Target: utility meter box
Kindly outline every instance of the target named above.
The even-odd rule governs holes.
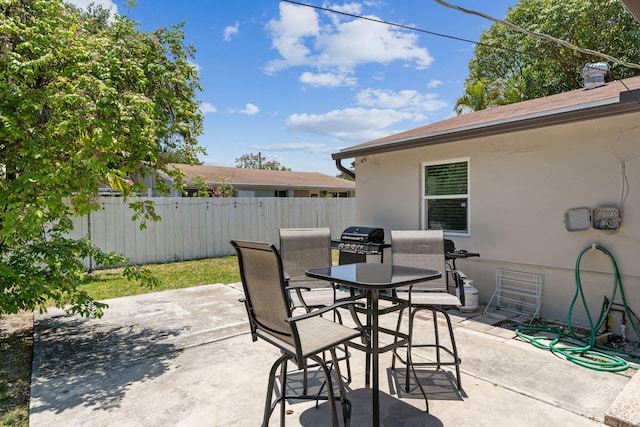
[[[617,231],[620,225],[620,217],[619,210],[614,207],[603,207],[599,208],[594,208],[592,212],[592,216],[593,228],[598,230],[611,231]]]
[[[619,209],[615,207],[603,207],[595,208],[590,211],[587,207],[570,209],[565,212],[564,222],[565,226],[568,231],[576,231],[587,230],[591,228],[598,230],[614,232],[619,229],[621,221]]]
[[[591,214],[588,208],[574,208],[566,211],[564,221],[565,226],[568,231],[575,231],[588,230],[591,226]]]

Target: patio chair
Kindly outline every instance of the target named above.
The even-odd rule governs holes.
[[[330,282],[311,278],[305,275],[305,271],[310,268],[328,266],[332,264],[331,247],[331,236],[329,228],[279,228],[280,251],[284,270],[289,279],[290,295],[293,309],[302,308],[308,311],[312,309],[322,307],[333,304],[336,300],[337,293],[341,292],[348,296],[346,292],[340,291]]]
[[[434,366],[439,369],[443,366],[455,366],[457,387],[462,392],[459,366],[461,361],[458,355],[451,319],[445,308],[458,307],[464,304],[464,288],[461,284],[462,280],[458,271],[447,272],[444,249],[443,230],[391,230],[392,258],[394,264],[431,269],[442,272],[442,278],[417,284],[405,289],[399,289],[396,293],[396,297],[407,302],[410,310],[408,330],[409,338],[406,347],[406,359],[402,358],[398,352],[394,351],[391,368],[395,368],[396,357],[407,366],[405,376],[406,381],[405,390],[409,393],[409,368],[415,370],[415,366]],[[414,342],[415,317],[417,313],[424,310],[431,311],[433,318],[434,342],[418,344]],[[436,362],[416,362],[412,357],[412,350],[417,347],[430,347],[435,349]],[[438,331],[438,314],[442,314],[447,324],[450,340],[450,346],[441,343]],[[459,288],[460,298],[447,292],[447,276],[451,272],[454,281]],[[397,330],[400,332],[403,310],[398,317]],[[448,354],[447,360],[443,360],[441,353]],[[418,380],[418,385],[424,396],[424,391]]]
[[[339,369],[335,348],[362,334],[358,331],[342,325],[320,316],[341,306],[353,306],[353,301],[339,303],[293,317],[289,302],[281,257],[274,245],[270,243],[234,240],[230,242],[237,252],[242,284],[245,295],[243,299],[248,317],[253,341],[261,339],[277,347],[283,355],[275,361],[270,371],[263,421],[263,426],[267,427],[271,414],[279,402],[281,407],[281,425],[284,426],[285,414],[285,403],[287,399],[320,399],[329,401],[332,425],[338,426],[339,422],[335,402],[341,402],[344,423],[348,426],[350,415],[350,403],[346,397],[345,388]],[[300,370],[305,367],[309,358],[320,366],[324,372],[327,389],[327,396],[286,395],[287,363],[291,359]],[[272,403],[275,383],[275,375],[281,366],[281,395]],[[335,369],[340,396],[336,398],[331,375],[331,368]],[[328,350],[332,357],[332,363],[328,363],[318,355]]]
[[[331,246],[331,234],[329,228],[279,228],[280,250],[284,271],[288,279],[289,295],[293,311],[301,308],[308,312],[314,309],[320,308],[334,304],[338,298],[351,297],[350,293],[339,289],[333,284],[324,280],[314,279],[306,276],[305,271],[310,268],[327,266],[332,265]],[[339,360],[346,360],[347,382],[351,382],[351,369],[349,359],[349,351],[346,345],[342,349],[344,354]],[[334,319],[342,323],[340,311],[333,311]],[[306,393],[307,383],[305,374],[304,389]]]

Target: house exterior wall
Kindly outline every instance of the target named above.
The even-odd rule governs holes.
[[[463,270],[479,290],[480,303],[487,303],[495,290],[497,268],[501,267],[544,274],[542,318],[566,321],[570,304],[576,292],[574,269],[579,252],[596,242],[613,253],[621,274],[627,303],[636,313],[640,313],[640,141],[640,114],[630,114],[613,118],[537,129],[479,139],[462,141],[363,157],[356,159],[357,192],[356,213],[360,225],[384,227],[387,237],[391,229],[421,228],[421,172],[425,162],[469,159],[470,230],[468,236],[450,236],[457,248],[480,253],[481,257],[457,261],[457,267]],[[623,183],[621,161],[624,161],[629,188],[620,229],[616,233],[593,230],[568,232],[563,221],[567,209],[586,207],[620,206]],[[581,260],[582,285],[593,319],[597,320],[605,296],[610,298],[613,287],[612,266],[607,256],[598,251],[588,251]],[[574,309],[573,322],[588,324],[582,305],[578,303]],[[615,326],[619,333],[619,316]]]

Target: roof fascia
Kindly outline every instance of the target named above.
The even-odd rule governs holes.
[[[307,189],[312,190],[316,189],[321,190],[331,189],[350,190],[355,190],[355,186],[344,186],[322,185],[315,185],[275,184],[268,184],[246,183],[227,183],[231,185],[236,188],[253,188],[272,189],[276,188],[281,189]]]
[[[601,105],[568,111],[556,112],[554,114],[540,115],[497,123],[484,123],[480,125],[466,128],[459,128],[402,140],[390,141],[378,144],[344,149],[331,155],[334,160],[351,158],[368,155],[384,153],[433,145],[491,136],[520,131],[609,117],[616,115],[626,114],[640,111],[640,102],[619,102],[614,104]]]
[[[640,3],[636,0],[620,0],[629,11],[636,19],[639,23],[640,21]]]

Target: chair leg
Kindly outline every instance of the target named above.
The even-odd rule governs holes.
[[[305,396],[308,392],[308,369],[306,363],[303,369],[303,394],[305,394]]]
[[[285,427],[286,406],[286,395],[287,373],[287,365],[288,359],[285,359],[282,364],[281,373],[281,391],[280,414],[280,426]]]
[[[402,317],[405,308],[404,307],[399,310],[398,319],[396,327],[396,334],[398,334],[400,331],[402,321]],[[392,361],[391,368],[395,370],[395,365],[396,357],[400,358],[397,354],[396,349],[397,351],[397,347],[393,349],[392,354]],[[396,345],[398,340],[398,336],[396,335],[394,338],[394,346]]]
[[[414,320],[416,315],[420,308],[415,308],[410,312],[409,321],[409,335],[407,343],[406,365],[405,374],[405,390],[408,394],[410,391],[410,369],[413,374],[415,378],[417,384],[425,400],[426,408],[426,412],[429,413],[429,404],[427,396],[425,391],[421,384],[414,364],[412,358],[412,346],[413,334]]]
[[[275,378],[278,368],[290,358],[290,355],[284,354],[274,362],[270,371],[267,390],[266,400],[262,426],[267,427],[269,423],[269,419],[273,410],[272,401],[275,383]],[[285,389],[285,385],[283,385],[281,393],[281,398],[284,402]],[[278,401],[276,399],[276,404]]]
[[[352,374],[350,362],[350,352],[349,348],[347,344],[344,344],[344,349],[346,356],[347,375],[347,379],[348,383],[351,383],[352,379]]]
[[[343,346],[345,355],[344,360],[346,361],[347,375],[347,383],[351,383],[352,379],[350,361],[350,356],[349,352],[348,347],[345,343]],[[342,317],[338,310],[334,310],[334,321],[336,316],[337,316],[338,323],[343,324]]]
[[[408,393],[410,390],[410,370],[413,366],[411,350],[412,348],[414,316],[415,316],[418,310],[416,307],[415,309],[411,310],[409,314],[409,318],[407,348],[406,358],[405,381],[405,391]],[[416,381],[418,381],[418,378],[416,374]]]
[[[330,409],[332,424],[334,427],[338,427],[339,425],[336,408],[335,407],[335,398],[333,388],[333,384],[331,378],[331,372],[330,370],[322,358],[316,355],[309,357],[321,366],[324,372],[326,381],[325,382],[327,386],[328,399],[327,400],[330,405]]]
[[[351,410],[350,403],[347,398],[346,395],[344,382],[341,376],[340,369],[338,363],[338,359],[334,348],[329,351],[331,351],[333,362],[335,366],[339,389],[340,395],[340,399],[342,408],[344,425],[347,427],[350,425],[350,418]]]
[[[437,314],[438,311],[432,307],[431,309],[433,320],[433,327],[435,340],[436,358],[436,368],[439,369],[441,368],[441,358],[440,351],[441,347],[440,343],[438,323]]]
[[[456,371],[456,375],[457,385],[458,390],[462,390],[461,384],[460,365],[461,361],[459,358],[455,339],[451,320],[449,315],[445,310],[441,309],[437,309],[437,311],[441,312],[444,316],[446,320],[448,328],[451,344],[451,351],[453,358]]]
[[[414,365],[436,366],[438,370],[444,365],[454,365],[456,372],[456,382],[458,390],[462,390],[461,384],[460,365],[461,361],[458,354],[452,323],[449,314],[442,308],[435,306],[429,307],[421,307],[414,310],[410,319],[411,322],[415,313],[419,310],[430,310],[433,317],[433,324],[435,339],[435,344],[412,344],[411,339],[412,335],[410,331],[410,337],[408,349],[410,351],[411,347],[433,347],[436,352],[436,363],[428,362],[414,363]],[[437,318],[438,313],[442,314],[447,324],[448,331],[451,345],[450,349],[442,345],[439,335],[438,319]],[[444,362],[442,359],[442,351],[447,352],[452,358],[453,362]],[[407,384],[407,392],[408,390],[408,382]],[[413,322],[410,326],[413,327]],[[407,359],[410,360],[410,355]]]

